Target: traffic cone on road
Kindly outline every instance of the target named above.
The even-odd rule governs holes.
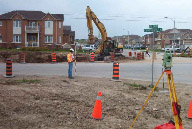
[[[191,99],[189,107],[188,116],[189,119],[192,119],[192,100]],[[192,98],[192,94],[191,93],[191,98]]]
[[[98,94],[95,104],[92,114],[92,118],[99,120],[103,119],[102,118],[101,104],[101,91],[99,91]]]

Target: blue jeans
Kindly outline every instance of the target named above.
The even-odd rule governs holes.
[[[68,63],[69,65],[68,73],[68,77],[72,77],[72,74],[73,62]]]

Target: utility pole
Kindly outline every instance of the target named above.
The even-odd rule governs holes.
[[[129,30],[128,33],[128,44],[130,47],[129,42]]]
[[[175,53],[175,43],[176,45],[175,40],[175,28],[176,30],[175,25],[175,19],[174,21],[174,40],[173,49],[173,53]]]

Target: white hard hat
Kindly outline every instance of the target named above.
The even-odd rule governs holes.
[[[73,48],[71,48],[70,51],[74,52]]]

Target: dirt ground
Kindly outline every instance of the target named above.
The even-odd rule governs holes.
[[[112,81],[108,78],[77,77],[71,80],[64,76],[16,76],[15,78],[7,79],[0,77],[0,129],[67,129],[126,129],[128,128],[144,102],[151,90],[149,86],[150,82],[127,80],[123,80],[120,82],[116,82]],[[152,129],[156,126],[167,122],[172,119],[173,120],[171,109],[170,101],[168,93],[162,93],[162,84],[158,84],[158,88],[149,100],[149,101],[144,110],[134,125],[133,129]],[[181,116],[183,121],[184,129],[192,129],[192,120],[185,118],[188,112],[191,90],[191,85],[181,84],[176,84],[176,87],[178,98],[182,107]],[[102,91],[102,113],[104,117],[103,120],[95,120],[90,117],[95,103],[98,91]],[[133,87],[137,84],[141,84],[143,86]],[[167,85],[165,85],[166,89],[167,91]]]

